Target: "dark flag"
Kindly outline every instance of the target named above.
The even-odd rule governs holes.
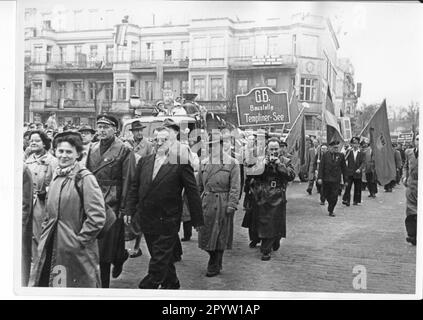
[[[342,143],[343,143],[343,137],[341,133],[337,118],[335,115],[335,110],[330,91],[329,87],[329,85],[327,89],[326,102],[324,116],[325,121],[327,128],[327,143],[331,143],[333,141],[338,141]]]
[[[287,144],[287,150],[291,157],[291,162],[294,168],[297,175],[300,173],[301,167],[305,161],[305,134],[304,111],[304,107],[298,115],[291,127],[291,129],[285,141]]]
[[[374,156],[375,161],[377,178],[381,185],[385,185],[387,184],[396,178],[396,170],[394,152],[391,141],[387,112],[386,101],[384,100],[369,122],[359,135],[361,136],[370,138],[370,143]]]

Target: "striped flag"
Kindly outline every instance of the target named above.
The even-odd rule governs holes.
[[[124,46],[125,42],[126,33],[128,25],[126,24],[121,24],[116,27],[114,42],[118,45]]]
[[[330,91],[329,86],[327,88],[326,102],[324,114],[324,119],[326,124],[327,132],[327,143],[331,143],[333,141],[338,141],[342,143],[343,143],[343,137],[341,133],[337,118],[334,113],[335,113],[335,110]]]

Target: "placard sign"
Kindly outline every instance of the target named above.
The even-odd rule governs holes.
[[[254,88],[246,95],[236,95],[236,104],[238,119],[238,123],[240,127],[278,125],[290,122],[289,116],[288,97],[288,92],[274,92],[271,88],[265,87],[260,87]]]

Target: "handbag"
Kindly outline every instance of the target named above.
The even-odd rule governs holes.
[[[97,239],[102,239],[107,232],[109,231],[117,219],[115,214],[112,208],[107,204],[105,204],[105,208],[106,216],[105,223],[103,227],[97,236]],[[92,174],[86,169],[81,169],[75,176],[75,187],[80,198],[81,203],[81,207],[83,211],[83,220],[84,222],[86,218],[85,209],[84,211],[83,190],[83,185],[82,183],[80,188],[79,183],[82,179],[84,177],[87,175]],[[82,175],[81,171],[85,171],[88,172],[84,175]]]

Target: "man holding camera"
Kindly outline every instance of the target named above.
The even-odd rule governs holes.
[[[261,246],[262,260],[265,261],[270,260],[270,254],[273,248],[274,252],[280,248],[279,240],[286,235],[286,190],[288,182],[294,180],[295,176],[295,171],[289,159],[280,155],[281,141],[277,138],[269,138],[267,145],[265,159],[258,157],[257,164],[262,169],[257,171],[255,175],[251,177],[250,185],[250,189],[253,196],[252,203],[252,208],[256,213],[256,222],[258,235],[262,242]]]

